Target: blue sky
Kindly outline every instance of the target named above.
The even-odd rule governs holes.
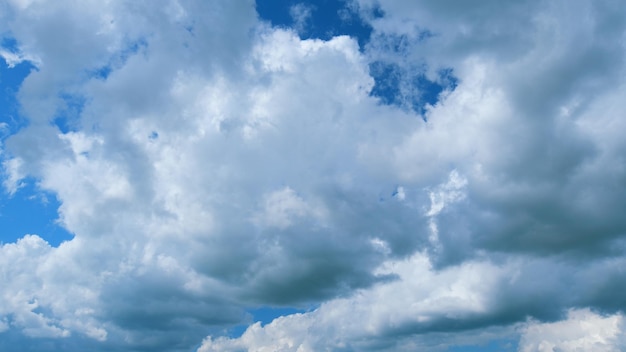
[[[2,184],[0,199],[0,350],[131,351],[455,351],[613,351],[625,349],[624,308],[626,246],[624,142],[626,78],[626,12],[615,2],[583,0],[544,2],[343,0],[291,1],[177,1],[95,2],[0,0],[0,153]]]

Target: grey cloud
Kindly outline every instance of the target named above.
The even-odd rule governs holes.
[[[501,53],[512,52],[509,46],[524,47],[516,56],[494,60],[478,45],[467,43],[468,53],[448,55],[450,60],[463,59],[469,55],[486,61],[484,80],[504,89],[501,97],[512,110],[500,110],[504,123],[476,125],[488,139],[479,144],[471,140],[470,148],[476,148],[476,153],[462,151],[466,159],[453,161],[464,166],[460,171],[470,177],[467,202],[441,215],[442,237],[450,236],[445,249],[451,254],[450,260],[462,260],[467,249],[475,247],[496,250],[548,253],[574,250],[585,251],[590,247],[600,248],[624,233],[624,223],[614,210],[622,208],[623,197],[616,196],[618,171],[600,172],[598,163],[603,159],[597,139],[578,126],[577,121],[596,118],[587,109],[592,100],[614,87],[617,77],[614,73],[623,71],[623,45],[614,45],[624,34],[623,23],[614,20],[614,13],[621,11],[609,3],[584,3],[574,8],[558,3],[543,7],[536,3],[484,3],[468,5],[454,2],[448,3],[393,4],[382,1],[380,5],[387,18],[371,21],[380,34],[397,32],[413,35],[414,27],[388,27],[398,18],[410,19],[422,29],[433,25],[435,35],[409,46],[409,57],[423,60],[431,67],[439,65],[439,55],[422,51],[437,46],[454,50],[465,45],[449,40],[460,35],[488,39],[490,35],[476,35],[473,31],[512,35],[503,48],[496,40],[485,48],[490,52]],[[426,115],[436,128],[441,117],[464,126],[469,116],[448,116],[436,107]],[[470,176],[477,165],[491,175],[487,181]],[[376,55],[385,50],[375,46],[376,38],[370,49]],[[526,21],[524,26],[510,25],[517,20]],[[452,22],[459,26],[442,26]],[[498,149],[506,152],[497,157]],[[361,6],[372,6],[365,0]],[[585,21],[579,21],[581,12]]]

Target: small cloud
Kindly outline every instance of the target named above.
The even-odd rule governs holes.
[[[19,55],[15,53],[0,49],[0,56],[5,60],[8,67],[11,68],[15,67],[15,66],[23,61],[23,58]]]
[[[427,211],[426,216],[433,217],[437,215],[447,206],[453,203],[463,200],[466,196],[465,192],[465,188],[468,182],[466,178],[462,176],[455,170],[449,173],[449,178],[447,182],[440,185],[434,190],[429,193],[431,204],[430,209]]]
[[[295,30],[299,33],[303,33],[308,22],[312,15],[312,11],[314,10],[313,6],[302,3],[299,3],[292,6],[289,11],[294,23],[293,26]]]
[[[6,63],[9,68],[13,68],[23,62],[27,61],[31,63],[35,66],[39,66],[40,60],[34,57],[27,56],[20,52],[9,51],[4,48],[0,48],[0,56],[4,59]]]
[[[11,196],[15,194],[18,190],[24,186],[24,182],[22,180],[26,177],[22,169],[23,163],[22,159],[18,158],[13,158],[3,161],[2,166],[5,176],[5,177],[2,183],[4,188]]]

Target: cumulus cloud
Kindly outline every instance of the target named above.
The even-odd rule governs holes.
[[[537,351],[619,351],[624,349],[623,315],[619,314],[608,316],[602,316],[587,309],[570,311],[566,320],[553,323],[533,323],[524,329],[520,344],[520,351],[524,352]]]
[[[29,125],[6,139],[3,150],[4,190],[14,194],[27,177],[60,199],[59,222],[76,237],[53,248],[35,234],[1,246],[0,268],[8,284],[0,287],[0,331],[9,341],[40,350],[129,350],[188,350],[203,343],[198,350],[444,350],[450,346],[520,338],[520,350],[618,347],[624,301],[624,234],[626,230],[623,162],[624,30],[623,9],[611,1],[488,2],[438,1],[407,2],[360,0],[348,4],[374,31],[365,47],[349,36],[302,40],[294,29],[274,28],[258,19],[253,1],[166,1],[162,7],[146,1],[75,2],[69,1],[14,1],[3,4],[1,31],[15,37],[22,60],[37,58],[37,67],[21,85],[18,96]],[[376,65],[390,65],[401,73],[397,100],[376,97]],[[281,317],[265,325],[252,322],[247,307],[269,306],[319,307],[307,312]],[[442,87],[436,101],[425,105],[415,77]],[[291,8],[296,23],[305,24],[312,8],[300,6]],[[226,337],[229,327],[251,323],[241,337]],[[600,334],[585,323],[606,326]]]

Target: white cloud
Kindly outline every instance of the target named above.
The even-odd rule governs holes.
[[[2,166],[6,175],[3,181],[3,185],[5,190],[11,195],[15,194],[20,188],[24,185],[22,181],[26,176],[22,169],[23,161],[19,158],[9,158],[11,159],[6,159],[2,162]]]
[[[72,266],[72,259],[63,259],[56,257],[67,253],[72,244],[66,243],[56,250],[52,248],[43,240],[35,235],[27,235],[16,243],[5,244],[0,247],[5,284],[0,292],[3,302],[0,312],[8,326],[19,329],[28,337],[69,337],[73,331],[86,334],[97,339],[102,339],[106,334],[93,317],[93,313],[85,312],[81,313],[79,307],[94,303],[94,288],[87,285],[88,280],[82,284],[74,279],[81,277],[86,280],[87,276],[74,276],[78,272]],[[65,273],[57,273],[59,261],[64,262]],[[70,278],[73,285],[68,287],[60,280]]]
[[[16,64],[18,64],[24,60],[17,54],[4,50],[0,50],[0,57],[1,57],[6,61],[7,65],[9,68],[13,68]]]
[[[623,329],[623,316],[619,314],[603,316],[586,309],[572,310],[568,313],[567,319],[552,323],[531,323],[524,329],[520,343],[519,351],[523,352],[540,351],[561,351],[565,352],[582,351],[621,351],[625,347],[624,342],[625,333]]]

